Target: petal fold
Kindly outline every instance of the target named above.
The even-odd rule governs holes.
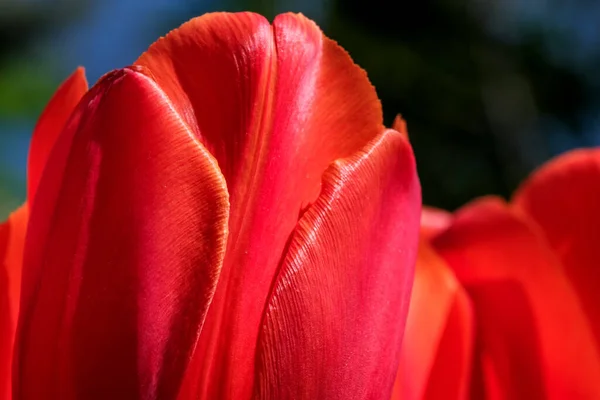
[[[350,158],[334,163],[324,175],[321,195],[302,217],[291,239],[266,307],[257,349],[255,399],[382,399],[390,397],[397,369],[415,263],[420,207],[420,191],[411,150],[406,138],[396,131],[385,132],[363,150]]]
[[[457,277],[467,290],[472,301],[477,322],[478,343],[475,357],[483,376],[474,378],[474,394],[476,398],[537,399],[596,398],[600,392],[600,360],[597,346],[589,323],[574,290],[563,271],[559,261],[535,225],[524,215],[511,210],[503,201],[487,197],[467,206],[457,213],[450,228],[433,239],[434,247],[453,269]]]
[[[598,288],[600,284],[600,206],[600,149],[584,149],[572,151],[550,162],[532,175],[521,187],[516,194],[513,201],[515,207],[527,213],[541,228],[550,245],[558,256],[566,274],[574,286],[594,329],[596,340],[600,344],[600,301],[598,301]]]
[[[14,391],[16,399],[176,398],[217,283],[226,245],[228,205],[226,186],[214,160],[197,140],[166,97],[150,79],[134,70],[126,69],[108,74],[83,98],[55,145],[38,188],[38,194],[44,201],[35,202],[32,207],[23,268],[22,308],[19,320],[14,369]]]

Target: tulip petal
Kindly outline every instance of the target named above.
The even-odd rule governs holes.
[[[444,210],[431,207],[424,206],[421,213],[421,236],[427,240],[431,239],[450,226],[453,218],[452,214]]]
[[[453,269],[457,277],[467,290],[472,300],[478,327],[478,343],[477,356],[483,372],[483,389],[488,397],[509,399],[516,398],[539,399],[595,398],[600,392],[600,357],[591,329],[574,290],[569,283],[557,259],[531,221],[524,215],[514,212],[500,200],[488,198],[473,203],[457,213],[451,227],[433,240],[434,247]]]
[[[392,128],[402,134],[408,137],[408,133],[406,121],[402,118],[402,116],[398,114],[395,118],[392,125]]]
[[[575,150],[560,157],[544,166],[524,183],[514,198],[514,205],[528,214],[539,224],[551,246],[559,257],[567,275],[575,287],[594,330],[597,342],[600,343],[600,303],[598,299],[598,287],[600,283],[600,268],[598,268],[600,256],[600,149]]]
[[[136,399],[175,398],[215,289],[226,246],[228,200],[225,183],[215,161],[195,138],[164,95],[147,76],[126,68],[107,75],[83,98],[56,144],[38,188],[38,195],[46,201],[33,203],[26,247],[23,274],[22,309],[19,321],[14,368],[15,399],[74,399],[117,398]]]
[[[19,308],[22,259],[29,212],[27,205],[23,205],[9,216],[8,220],[0,226],[0,398],[10,399],[11,387],[11,367],[13,347]]]
[[[379,399],[389,398],[397,369],[413,274],[418,234],[420,191],[411,150],[406,138],[397,132],[390,130],[385,132],[359,154],[333,164],[324,175],[321,195],[302,217],[291,239],[266,307],[257,349],[255,399]]]
[[[471,306],[465,292],[457,281],[452,271],[421,236],[418,257],[405,334],[402,346],[402,353],[392,399],[418,400],[423,399],[466,399],[469,390],[472,347],[474,342],[474,330]]]
[[[457,292],[447,319],[447,323],[438,347],[438,352],[430,374],[425,399],[470,399],[470,384],[472,365],[474,330],[474,322],[472,306],[466,292],[461,288]]]
[[[87,91],[88,87],[85,76],[84,69],[80,67],[67,78],[56,91],[41,115],[37,123],[33,133],[30,148],[28,164],[28,198],[29,202],[33,201],[37,187],[50,152],[69,117],[80,100]]]
[[[215,157],[226,179],[231,200],[228,246],[221,277],[194,359],[194,366],[188,374],[186,394],[205,399],[239,399],[251,396],[255,348],[262,314],[273,279],[290,235],[304,210],[315,201],[320,191],[322,174],[334,160],[352,155],[383,131],[381,106],[364,72],[352,63],[348,55],[333,42],[325,37],[315,24],[300,15],[287,14],[277,17],[272,26],[261,16],[249,13],[233,14],[216,13],[194,19],[157,42],[137,61],[164,91],[200,140]]]

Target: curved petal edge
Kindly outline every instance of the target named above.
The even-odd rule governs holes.
[[[388,129],[355,156],[334,163],[324,175],[321,195],[302,217],[290,241],[266,307],[258,343],[256,364],[255,399],[349,399],[386,398],[390,396],[398,364],[414,269],[419,228],[420,190],[411,149],[404,136]]]

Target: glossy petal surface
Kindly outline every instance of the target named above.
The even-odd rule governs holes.
[[[405,334],[402,346],[402,355],[392,398],[396,400],[445,399],[466,399],[469,392],[471,361],[474,339],[474,330],[471,306],[467,296],[449,267],[435,252],[422,236],[419,251]]]
[[[290,235],[300,216],[319,195],[322,174],[334,160],[352,155],[383,131],[381,108],[375,93],[364,72],[354,65],[347,54],[328,38],[310,21],[299,15],[286,14],[277,17],[272,26],[261,16],[249,13],[235,14],[207,14],[189,22],[156,43],[137,61],[165,92],[178,112],[198,138],[215,157],[225,177],[231,198],[230,233],[222,276],[218,286],[182,397],[197,396],[202,399],[239,399],[251,396],[255,348],[262,314],[273,279]]]
[[[411,150],[405,137],[389,129],[357,155],[334,164],[324,175],[322,193],[299,221],[273,286],[262,324],[257,353],[257,371],[255,393],[256,399],[384,399],[390,396],[398,364],[416,253],[420,204],[420,192]]]
[[[226,244],[228,199],[225,184],[214,160],[197,140],[156,85],[143,74],[127,69],[109,74],[83,98],[51,154],[37,193],[44,201],[35,202],[32,208],[24,260],[22,306],[19,322],[14,370],[15,399],[126,399],[175,398],[218,279]]]
[[[600,343],[600,304],[598,293],[600,280],[600,148],[573,151],[550,162],[535,173],[527,180],[516,194],[513,202],[515,206],[529,214],[542,229],[545,236],[560,259],[565,271],[581,299],[585,310],[593,326],[597,342]]]
[[[452,268],[460,282],[465,286],[473,303],[478,327],[477,362],[482,376],[475,377],[474,396],[481,399],[484,394],[495,399],[539,399],[596,398],[600,392],[600,360],[592,331],[578,299],[556,257],[534,224],[523,215],[510,210],[506,204],[497,199],[483,199],[466,207],[457,214],[450,228],[434,239],[434,246]]]
[[[19,309],[19,302],[23,253],[29,211],[27,205],[24,205],[11,214],[6,222],[0,225],[0,398],[10,399],[11,385],[11,365],[14,339]]]
[[[55,93],[44,110],[37,123],[31,141],[29,153],[28,168],[28,200],[30,203],[33,199],[43,171],[50,153],[58,137],[71,114],[80,100],[87,91],[88,87],[83,68],[79,68],[65,80]]]

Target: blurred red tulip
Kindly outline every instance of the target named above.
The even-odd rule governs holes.
[[[422,220],[422,236],[401,362],[394,390],[394,399],[600,399],[600,298],[598,294],[600,247],[600,149],[576,151],[558,158],[536,172],[518,191],[510,205],[497,198],[485,198],[469,204],[452,216],[436,210],[424,210]]]
[[[417,250],[420,203],[420,191],[411,148],[404,133],[383,128],[380,103],[364,72],[313,23],[300,15],[279,15],[271,25],[260,15],[217,13],[194,19],[156,42],[133,66],[106,74],[85,96],[85,82],[79,70],[59,91],[44,114],[32,141],[29,184],[30,217],[27,224],[27,205],[0,230],[0,250],[9,279],[0,282],[1,306],[8,300],[11,320],[2,323],[2,384],[7,384],[22,264],[20,307],[12,367],[13,399],[381,399],[390,397],[397,369]]]

